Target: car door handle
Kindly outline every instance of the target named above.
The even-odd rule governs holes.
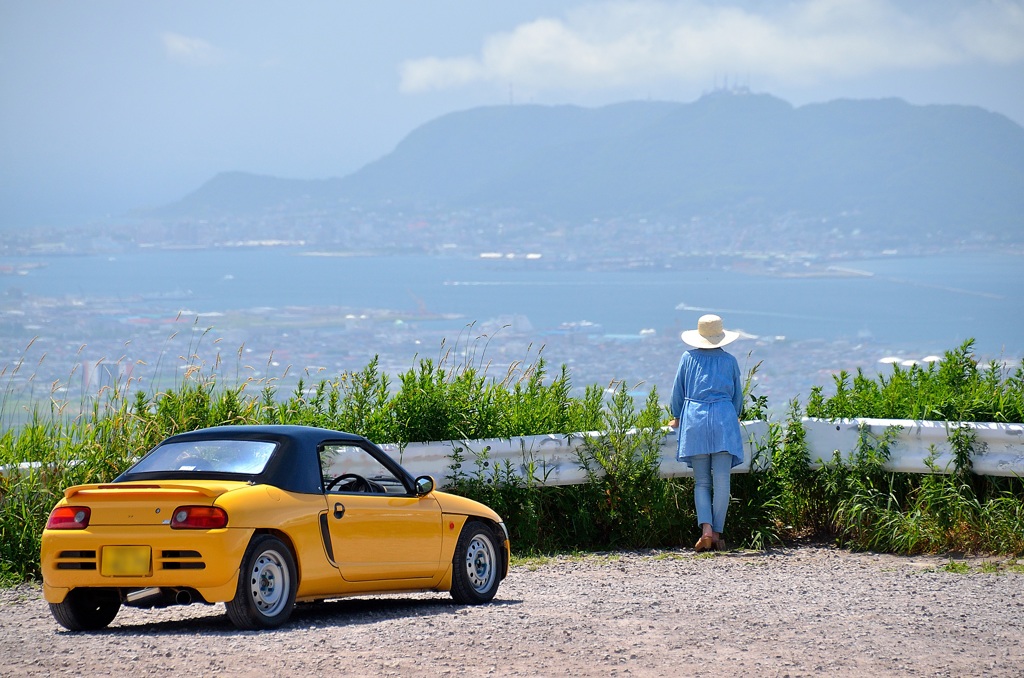
[[[338,519],[342,518],[345,512],[345,506],[339,502],[334,504],[334,511],[333,513],[335,518]]]

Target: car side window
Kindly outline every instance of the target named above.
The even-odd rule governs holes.
[[[366,450],[357,445],[338,443],[321,446],[319,455],[323,486],[326,492],[337,493],[403,494],[407,491],[402,482],[393,473]]]

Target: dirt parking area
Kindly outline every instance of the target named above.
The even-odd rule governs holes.
[[[618,553],[556,558],[517,565],[502,584],[494,603],[476,607],[454,605],[446,594],[354,599],[298,606],[288,625],[274,631],[240,632],[230,625],[222,605],[142,610],[123,608],[109,629],[93,633],[68,633],[54,621],[37,585],[0,590],[0,674],[5,675],[406,676],[473,674],[549,676],[555,675],[958,676],[1024,676],[1024,573],[1012,561],[931,557],[905,558],[811,545],[767,551],[698,555],[689,550]]]

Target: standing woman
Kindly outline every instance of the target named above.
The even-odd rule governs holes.
[[[699,318],[697,330],[683,331],[681,339],[692,348],[682,354],[675,379],[670,406],[673,419],[669,426],[679,428],[677,459],[686,462],[695,472],[695,508],[702,535],[694,547],[697,552],[713,549],[726,550],[722,536],[730,497],[730,478],[731,468],[742,463],[744,454],[739,419],[743,403],[743,391],[737,359],[721,348],[738,338],[738,332],[724,330],[721,317],[714,315],[705,315]]]

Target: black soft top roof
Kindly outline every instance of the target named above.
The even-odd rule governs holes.
[[[207,440],[225,438],[264,440],[280,440],[291,439],[315,446],[325,439],[355,442],[365,441],[363,437],[355,434],[316,427],[297,425],[231,425],[206,428],[177,434],[170,437],[163,442],[194,440]]]

